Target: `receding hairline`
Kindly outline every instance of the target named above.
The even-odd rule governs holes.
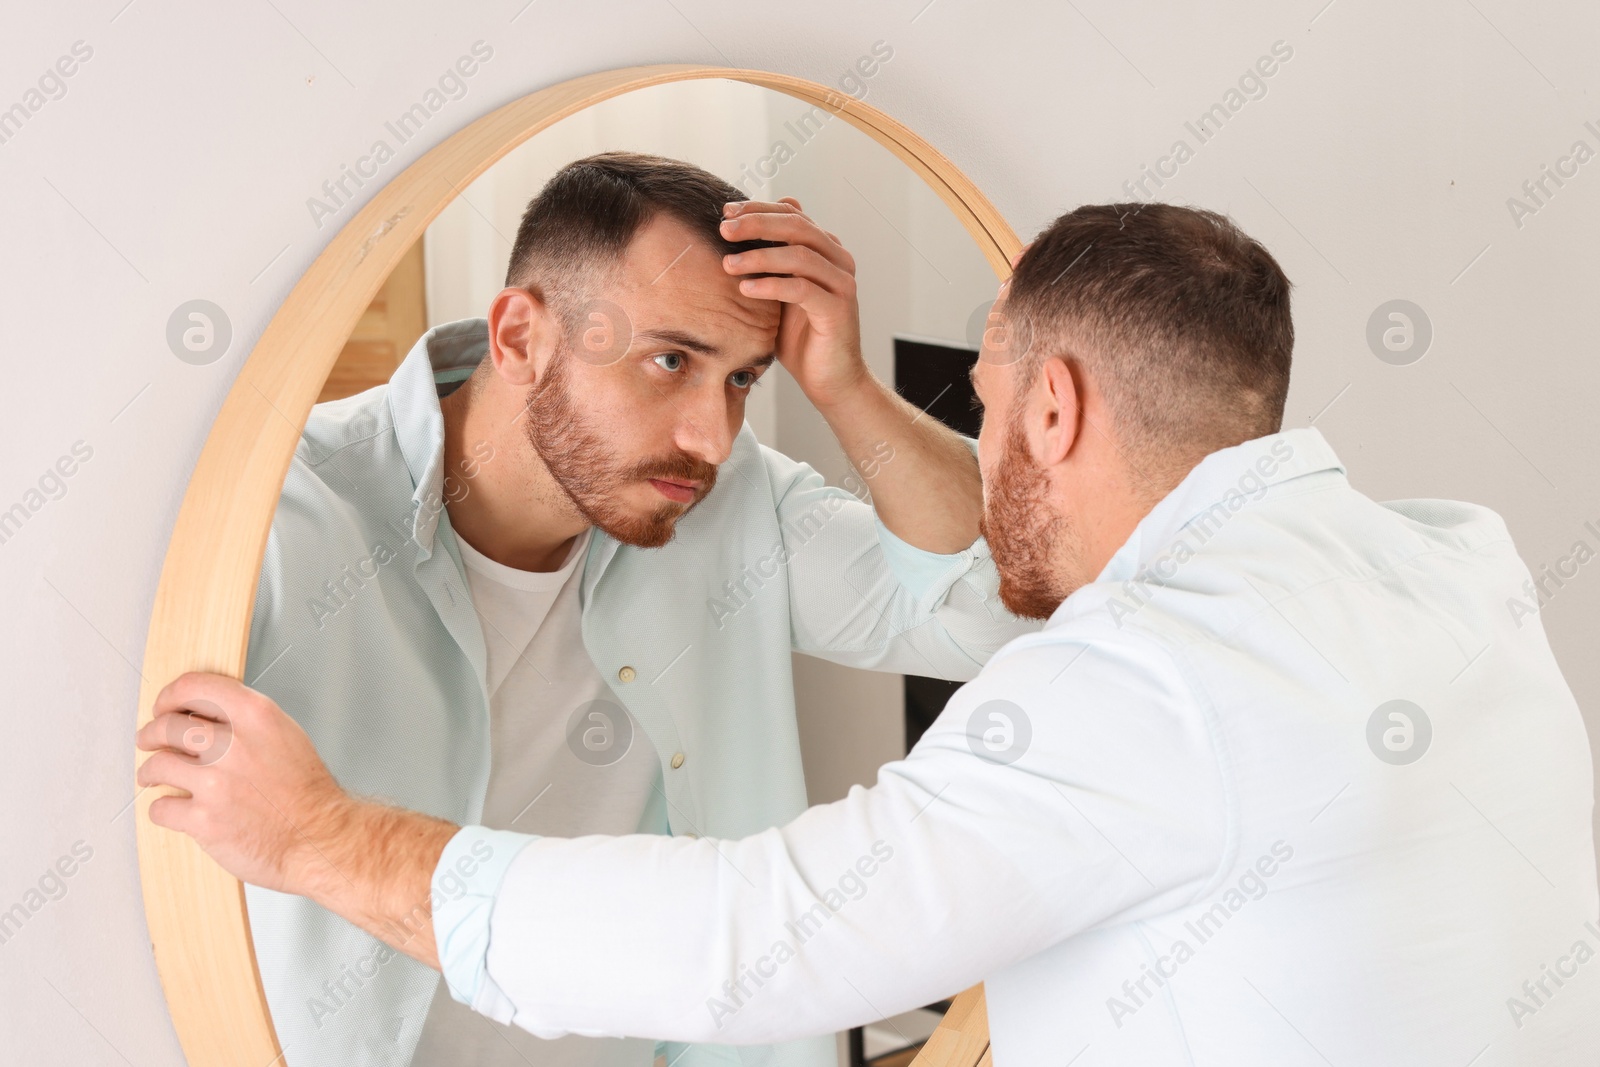
[[[629,152],[605,152],[572,161],[556,172],[529,202],[520,223],[507,268],[506,286],[560,288],[563,274],[593,276],[595,270],[618,267],[638,233],[660,217],[672,218],[703,239],[714,251],[727,252],[766,245],[772,242],[729,242],[719,230],[725,203],[746,201],[748,197],[732,183],[695,164],[657,155]]]

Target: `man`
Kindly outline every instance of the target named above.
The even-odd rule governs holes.
[[[861,356],[851,256],[791,202],[746,204],[732,186],[688,163],[614,152],[569,164],[527,207],[505,281],[484,319],[445,324],[425,335],[386,386],[314,410],[293,460],[268,544],[253,620],[246,678],[293,713],[344,788],[453,821],[552,835],[643,833],[734,838],[787,822],[806,805],[790,672],[793,649],[858,667],[966,679],[1006,640],[1033,627],[1000,608],[997,574],[978,533],[982,494],[972,445],[902,401],[869,373]],[[506,1065],[648,1067],[659,1053],[654,1039],[546,1041],[490,1023],[449,998],[437,974],[302,897],[249,887],[249,916],[266,994],[289,1067]],[[743,420],[745,398],[779,360],[834,429],[876,508],[757,442]],[[763,1053],[773,1064],[820,1067],[836,1058],[831,1037]],[[679,1067],[730,1062],[730,1050],[660,1048]]]
[[[157,700],[163,717],[212,700],[232,717],[232,767],[197,768],[169,744],[140,778],[188,791],[150,809],[157,823],[187,831],[239,877],[311,896],[382,936],[426,900],[437,947],[413,937],[405,949],[445,971],[453,996],[535,1033],[656,1033],[683,1040],[769,1041],[888,1015],[985,979],[994,1067],[1048,1064],[1579,1064],[1600,1048],[1600,972],[1589,750],[1578,711],[1535,619],[1516,625],[1502,606],[1528,577],[1498,516],[1474,505],[1424,500],[1376,504],[1350,487],[1340,462],[1315,428],[1280,430],[1293,340],[1287,279],[1266,251],[1219,215],[1162,205],[1083,207],[1057,220],[1021,257],[1002,308],[1032,345],[978,363],[987,533],[1009,607],[1049,621],[995,655],[904,760],[883,767],[877,785],[742,840],[534,837],[455,825],[353,799],[338,790],[283,712],[231,679],[187,674]],[[285,831],[256,788],[315,831],[316,852]],[[150,726],[143,744],[161,748],[166,732]]]

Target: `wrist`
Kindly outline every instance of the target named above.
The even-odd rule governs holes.
[[[304,896],[325,905],[347,888],[351,879],[344,869],[352,865],[352,849],[349,842],[361,839],[362,803],[336,787],[299,809],[293,830],[292,844],[285,850],[282,866],[282,891]]]
[[[299,893],[393,946],[437,968],[431,923],[433,874],[443,850],[460,828],[445,820],[375,802],[356,799],[341,792],[321,807],[296,856],[297,880],[287,891]]]
[[[826,393],[808,394],[808,399],[835,431],[855,425],[863,418],[880,420],[885,405],[891,403],[892,392],[863,362],[858,373],[842,384],[831,386]]]
[[[814,407],[831,421],[835,414],[849,411],[882,391],[882,385],[867,366],[864,360],[858,357],[852,370],[841,374],[824,387],[809,388],[802,382],[802,389]]]

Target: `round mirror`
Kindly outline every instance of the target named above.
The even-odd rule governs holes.
[[[296,716],[345,788],[464,823],[559,836],[645,832],[717,837],[754,833],[871,780],[938,713],[947,684],[933,677],[861,669],[806,629],[786,587],[788,562],[832,520],[830,508],[803,516],[780,559],[747,514],[762,499],[772,529],[784,486],[826,482],[870,507],[874,474],[895,457],[887,440],[850,456],[790,368],[775,361],[801,306],[748,296],[720,259],[726,249],[670,206],[790,198],[793,249],[824,240],[853,271],[865,366],[927,416],[973,437],[979,425],[968,376],[1014,236],[946,160],[864,102],[893,51],[882,45],[832,88],[766,75],[687,68],[609,72],[508,105],[442,144],[366,204],[307,274],[244,367],[195,475],[171,550],[150,638],[152,679],[193,668],[230,669],[228,635],[248,636],[240,676]],[[266,1045],[292,1067],[335,1063],[692,1065],[711,1052],[641,1038],[537,1038],[453,1002],[439,975],[304,900],[246,886],[247,920],[225,878],[183,840],[141,822],[141,857],[157,957],[191,1064],[235,1062],[241,1045]],[[889,1020],[839,1043],[878,1053],[927,1037],[935,1011]],[[784,1063],[832,1062],[833,1040],[780,1050]],[[577,513],[583,529],[549,544],[524,535]],[[728,686],[745,685],[762,712],[729,719]],[[568,243],[528,239],[529,221],[573,235]],[[486,400],[514,389],[527,402],[509,410]],[[547,346],[549,362],[496,358]],[[871,589],[854,589],[859,614],[875,611]],[[555,267],[586,279],[567,293]],[[618,207],[645,195],[637,220]],[[651,604],[690,605],[664,619]]]

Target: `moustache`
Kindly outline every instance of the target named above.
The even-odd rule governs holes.
[[[701,482],[699,496],[703,498],[712,488],[716,480],[718,467],[683,453],[678,453],[672,456],[641,462],[629,470],[625,476],[630,480],[657,479]]]

